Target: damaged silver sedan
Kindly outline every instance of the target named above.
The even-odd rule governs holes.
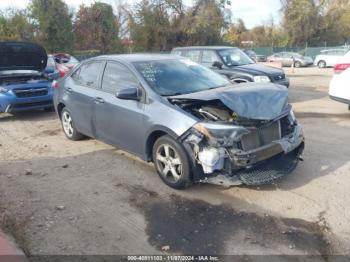
[[[77,140],[85,136],[92,137],[134,153],[147,161],[153,161],[160,177],[169,186],[180,189],[199,182],[230,186],[243,184],[248,185],[259,185],[273,182],[292,172],[297,166],[304,148],[304,138],[301,126],[298,123],[288,102],[288,90],[284,87],[270,83],[262,84],[253,83],[237,85],[233,85],[222,76],[202,66],[188,60],[168,55],[119,55],[97,57],[84,62],[72,71],[69,75],[56,85],[54,100],[56,110],[61,120],[64,132],[69,139]]]

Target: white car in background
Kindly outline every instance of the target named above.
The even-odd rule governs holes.
[[[320,67],[318,68],[334,67],[342,57],[346,54],[348,50],[346,49],[328,49],[330,50],[325,50],[321,51],[321,54],[317,55],[314,62],[314,65]]]
[[[334,67],[334,75],[332,80],[330,84],[329,94],[332,99],[345,104],[349,105],[349,111],[350,109],[350,50],[346,55],[341,58],[338,63]]]

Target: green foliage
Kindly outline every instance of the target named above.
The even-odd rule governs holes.
[[[251,29],[247,29],[242,19],[232,22],[229,7],[231,0],[194,0],[192,6],[187,6],[185,0],[137,0],[132,7],[122,0],[115,0],[117,7],[114,11],[111,5],[97,1],[88,6],[81,5],[76,13],[72,14],[63,0],[31,0],[30,4],[26,10],[8,9],[0,11],[0,39],[5,40],[17,40],[34,41],[43,44],[49,52],[60,52],[83,51],[81,56],[91,56],[90,51],[84,52],[84,50],[98,50],[93,53],[116,53],[128,51],[148,51],[155,52],[171,50],[174,46],[199,45],[213,45],[225,43],[236,46],[242,46],[247,42],[249,47],[259,47],[264,46],[270,49],[277,47],[285,48],[295,46],[302,48],[315,45],[337,45],[347,43],[350,37],[350,0],[280,0],[282,5],[282,24],[274,24],[273,19]]]
[[[304,46],[312,41],[320,25],[320,6],[313,0],[282,0],[282,11],[284,16],[283,21],[283,27],[285,31],[289,38],[289,44],[292,46]]]
[[[20,41],[32,41],[34,38],[34,29],[33,25],[29,22],[28,15],[25,10],[7,9],[6,12],[0,13],[0,37],[2,40],[15,41],[13,40]]]
[[[166,1],[153,1],[143,0],[136,6],[135,17],[130,19],[130,28],[131,38],[135,43],[135,51],[157,51],[166,50],[168,46],[168,39],[170,36],[170,31],[171,31],[168,11],[167,8],[168,7]]]
[[[76,48],[82,50],[93,49],[97,49],[104,53],[116,52],[121,51],[121,44],[118,35],[119,31],[119,27],[111,5],[99,2],[97,2],[88,7],[82,5],[79,9],[74,26],[74,32],[76,36]]]
[[[224,38],[225,42],[227,42],[235,46],[239,46],[243,40],[244,38],[244,33],[245,35],[248,31],[242,19],[238,19],[237,22],[231,24],[229,27],[228,31],[224,34]]]
[[[333,0],[331,1],[329,0],[324,3],[325,9],[323,20],[323,26],[320,31],[320,41],[325,42],[330,45],[335,44],[343,43],[348,41],[350,37],[350,0]]]
[[[221,32],[225,25],[223,9],[228,1],[204,0],[197,0],[191,8],[185,8],[182,0],[143,0],[136,5],[135,15],[130,20],[130,26],[131,38],[135,43],[135,51],[142,51],[146,50],[153,51],[158,51],[169,50],[175,46],[184,45],[201,45],[218,44],[222,42],[222,36]]]
[[[35,21],[37,37],[40,42],[51,52],[64,51],[68,51],[72,50],[73,45],[74,41],[74,37],[72,29],[72,16],[69,12],[67,5],[61,0],[32,0],[30,7],[31,16]]]

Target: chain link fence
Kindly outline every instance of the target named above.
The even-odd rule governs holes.
[[[275,53],[282,52],[296,52],[306,56],[311,56],[314,60],[316,56],[319,55],[322,50],[337,49],[345,49],[349,50],[350,46],[329,46],[325,47],[316,47],[296,48],[288,48],[272,47],[268,47],[250,48],[253,50],[258,54],[262,55],[269,56]]]

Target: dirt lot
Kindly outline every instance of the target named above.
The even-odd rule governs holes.
[[[350,149],[349,144],[350,114],[346,106],[332,101],[328,98],[327,91],[332,71],[308,68],[289,73],[291,79],[290,98],[299,120],[303,125],[306,138],[305,161],[300,164],[296,171],[276,185],[257,188],[235,187],[228,189],[207,185],[197,185],[185,191],[175,191],[165,186],[157,176],[153,167],[125,153],[100,142],[90,139],[73,143],[64,137],[59,123],[54,113],[35,112],[17,115],[0,115],[0,221],[5,229],[13,235],[27,254],[158,254],[162,253],[177,254],[185,253],[198,254],[318,254],[350,254],[350,211],[349,207],[350,197]]]

